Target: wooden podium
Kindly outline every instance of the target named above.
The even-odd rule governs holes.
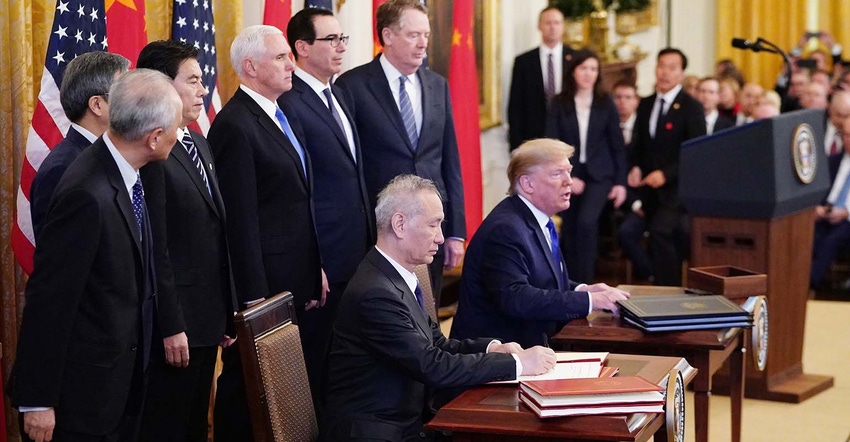
[[[789,113],[693,140],[682,146],[680,168],[680,196],[691,217],[691,267],[731,265],[766,274],[769,305],[769,343],[766,369],[760,372],[749,363],[746,374],[746,397],[767,400],[798,403],[832,386],[834,381],[830,376],[804,374],[802,364],[802,356],[814,223],[814,207],[826,196],[830,186],[823,146],[823,111],[806,110]],[[723,391],[728,381],[722,373],[715,378],[716,390]]]

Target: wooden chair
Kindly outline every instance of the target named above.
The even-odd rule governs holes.
[[[417,277],[419,281],[423,296],[423,303],[428,314],[435,323],[439,324],[439,321],[435,304],[435,299],[433,295],[433,288],[430,277],[428,265],[423,264],[418,266],[414,269],[414,273]]]
[[[256,442],[291,442],[313,441],[318,437],[318,429],[296,320],[293,298],[290,292],[283,292],[238,313],[235,317],[235,323],[254,438]]]

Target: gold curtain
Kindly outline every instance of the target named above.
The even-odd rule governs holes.
[[[733,60],[748,80],[772,89],[783,65],[780,57],[770,54],[757,53],[732,48],[730,44],[732,38],[737,37],[753,40],[757,37],[761,37],[781,47],[787,51],[798,43],[806,28],[806,6],[809,0],[785,0],[781,1],[747,0],[717,0],[716,51],[718,60],[727,58]],[[845,56],[850,55],[850,31],[846,25],[846,19],[850,13],[850,0],[819,0],[819,30],[829,31],[845,49]]]
[[[13,225],[22,159],[25,154],[26,139],[37,96],[46,54],[46,48],[57,0],[13,0],[0,2],[0,65],[0,310],[0,339],[3,351],[2,366],[4,385],[11,368],[17,343],[17,334],[23,306],[23,289],[26,279],[15,262],[10,245],[11,229]],[[238,81],[230,65],[228,57],[231,42],[242,28],[242,2],[230,0],[213,0],[216,19],[216,42],[218,50],[219,92],[223,102],[230,98],[238,85]],[[172,0],[145,0],[146,16],[155,18],[148,21],[148,39],[153,40],[170,38]],[[6,413],[9,440],[18,440],[18,430],[14,415],[7,404]]]

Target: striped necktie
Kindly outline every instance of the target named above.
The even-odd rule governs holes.
[[[185,148],[191,160],[194,164],[200,175],[202,180],[211,196],[211,191],[202,161],[201,160],[194,142],[188,130],[186,130],[181,141]]]
[[[413,110],[410,98],[406,90],[405,84],[408,79],[404,76],[399,76],[399,105],[402,118],[408,137],[414,150],[418,147],[418,141],[419,137]]]

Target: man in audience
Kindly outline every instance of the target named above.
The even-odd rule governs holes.
[[[850,240],[850,219],[848,219],[848,208],[850,208],[850,92],[840,91],[833,95],[831,108],[836,110],[836,119],[840,119],[836,126],[843,143],[843,153],[829,156],[829,170],[832,181],[832,187],[823,204],[816,207],[816,217],[810,277],[810,284],[814,289],[822,286],[830,265],[840,251],[846,248]]]
[[[757,104],[759,97],[763,94],[764,90],[761,86],[755,83],[746,83],[741,90],[739,96],[740,111],[738,112],[735,123],[735,126],[740,126],[754,121],[752,114]]]
[[[696,97],[703,106],[704,110],[706,129],[706,133],[710,135],[717,131],[736,126],[734,121],[719,114],[717,107],[719,102],[719,83],[717,79],[713,77],[706,77],[701,79],[698,85],[698,92]]]
[[[416,266],[431,262],[443,237],[440,226],[444,218],[440,193],[433,181],[412,175],[402,175],[393,179],[379,195],[376,211],[377,245],[369,251],[351,280],[339,307],[347,314],[337,317],[329,355],[327,400],[321,428],[322,439],[327,441],[362,440],[402,441],[423,438],[423,422],[427,420],[428,393],[435,388],[466,387],[492,381],[516,379],[520,374],[538,374],[548,371],[555,363],[554,351],[539,346],[524,351],[517,343],[501,343],[492,339],[473,339],[461,341],[445,338],[425,311],[418,282],[413,271]]]
[[[67,118],[72,122],[63,140],[53,148],[41,164],[32,182],[30,190],[30,209],[34,236],[37,241],[44,219],[48,204],[60,179],[67,168],[80,153],[107,130],[109,121],[108,91],[114,79],[129,68],[130,62],[122,56],[105,52],[95,51],[82,54],[69,62],[66,68],[60,88],[60,102]]]
[[[212,156],[206,139],[199,133],[189,130],[188,125],[196,121],[204,110],[204,98],[207,94],[198,60],[199,50],[189,44],[171,40],[150,42],[139,54],[137,67],[157,70],[169,76],[182,101],[182,118],[177,131],[178,141],[165,161],[146,165],[141,171],[153,224],[167,238],[156,254],[158,332],[153,344],[150,379],[141,428],[141,441],[179,440],[190,441],[206,441],[210,392],[220,345],[229,345],[233,336],[232,317],[237,308],[231,278],[225,224],[225,212],[212,162]]]
[[[440,307],[440,294],[443,269],[451,269],[462,263],[466,233],[463,188],[458,151],[447,80],[422,65],[430,36],[430,26],[426,7],[418,0],[388,0],[379,7],[376,14],[376,31],[384,51],[371,62],[353,69],[342,75],[336,83],[351,95],[350,105],[363,149],[363,168],[371,205],[375,207],[378,192],[396,175],[414,172],[435,182],[443,197],[446,215],[446,239],[429,268],[436,306]]]
[[[821,83],[812,81],[806,85],[800,98],[800,103],[803,109],[812,109],[825,110],[828,108],[829,100],[828,94],[829,88]]]
[[[288,115],[275,104],[278,97],[291,88],[294,66],[289,45],[279,29],[264,24],[245,28],[235,39],[231,47],[230,58],[241,85],[214,120],[209,133],[210,145],[215,156],[221,193],[228,212],[227,235],[230,247],[233,277],[241,309],[284,291],[290,291],[294,297],[302,347],[317,343],[304,333],[312,328],[310,309],[322,307],[327,289],[322,272],[311,199],[312,192],[309,154],[304,149],[305,141],[295,135],[303,133],[294,115]],[[237,345],[223,351],[223,370],[218,382],[215,410],[215,438],[217,442],[251,440],[250,426]],[[315,384],[310,384],[315,398],[318,394]]]
[[[546,345],[546,340],[558,331],[558,326],[572,319],[587,316],[593,309],[618,311],[617,300],[628,299],[628,294],[605,284],[580,284],[569,279],[568,270],[562,260],[552,216],[569,208],[572,178],[570,160],[575,148],[560,141],[549,139],[536,139],[526,142],[514,151],[508,166],[509,196],[496,206],[483,222],[471,241],[464,267],[461,292],[457,313],[453,320],[451,337],[457,339],[491,335],[518,342],[521,346]]]
[[[800,99],[806,86],[810,81],[808,70],[797,68],[792,74],[790,83],[786,93],[782,98],[781,112],[788,112],[801,109]]]
[[[667,48],[660,51],[657,58],[656,75],[656,93],[641,100],[637,112],[636,128],[632,159],[633,167],[629,175],[629,186],[644,187],[643,209],[646,214],[650,236],[650,250],[656,283],[663,285],[681,285],[681,264],[687,253],[689,223],[678,197],[679,151],[684,141],[704,135],[706,129],[703,109],[700,103],[682,91],[681,82],[684,70],[687,66],[687,58],[679,49]]]
[[[348,36],[344,35],[337,20],[330,11],[319,8],[305,8],[294,15],[287,26],[288,41],[292,42],[296,63],[292,88],[277,100],[285,114],[295,116],[302,125],[305,148],[309,152],[312,166],[313,200],[320,254],[329,285],[325,307],[309,312],[315,317],[306,325],[313,328],[304,331],[318,344],[304,347],[313,353],[305,355],[312,383],[321,387],[325,356],[337,306],[347,284],[363,257],[374,242],[374,226],[365,185],[359,139],[345,98],[339,88],[329,82],[341,70],[342,58],[347,46]],[[315,404],[319,410],[322,398]]]
[[[564,15],[557,7],[549,6],[539,13],[538,26],[542,41],[542,45],[516,57],[513,66],[508,104],[509,145],[512,151],[525,141],[545,136],[546,109],[551,99],[562,90],[562,76],[563,68],[570,59],[573,51],[569,46],[563,44],[564,22]]]
[[[617,230],[618,241],[625,254],[633,262],[635,275],[640,279],[653,281],[650,257],[643,243],[646,227],[639,188],[628,186],[626,202],[618,209],[624,212],[624,217]],[[632,153],[634,126],[636,119],[636,111],[640,98],[637,94],[635,86],[631,82],[619,81],[612,89],[613,98],[617,107],[627,151],[627,158]]]
[[[155,297],[153,261],[154,233],[146,210],[143,186],[137,170],[149,162],[165,160],[176,140],[176,131],[181,119],[182,103],[169,78],[158,72],[139,68],[118,77],[109,89],[110,121],[108,130],[68,167],[51,200],[41,234],[42,241],[36,249],[34,272],[29,278],[14,370],[14,400],[23,416],[22,432],[34,441],[136,441],[145,393],[145,381],[152,335]]]
[[[826,124],[824,148],[828,156],[843,154],[844,150],[841,128],[845,126],[850,120],[850,106],[846,99],[848,94],[840,94],[841,99],[836,99],[839,95],[837,91],[830,102]],[[850,91],[839,91],[846,92],[850,93]]]

